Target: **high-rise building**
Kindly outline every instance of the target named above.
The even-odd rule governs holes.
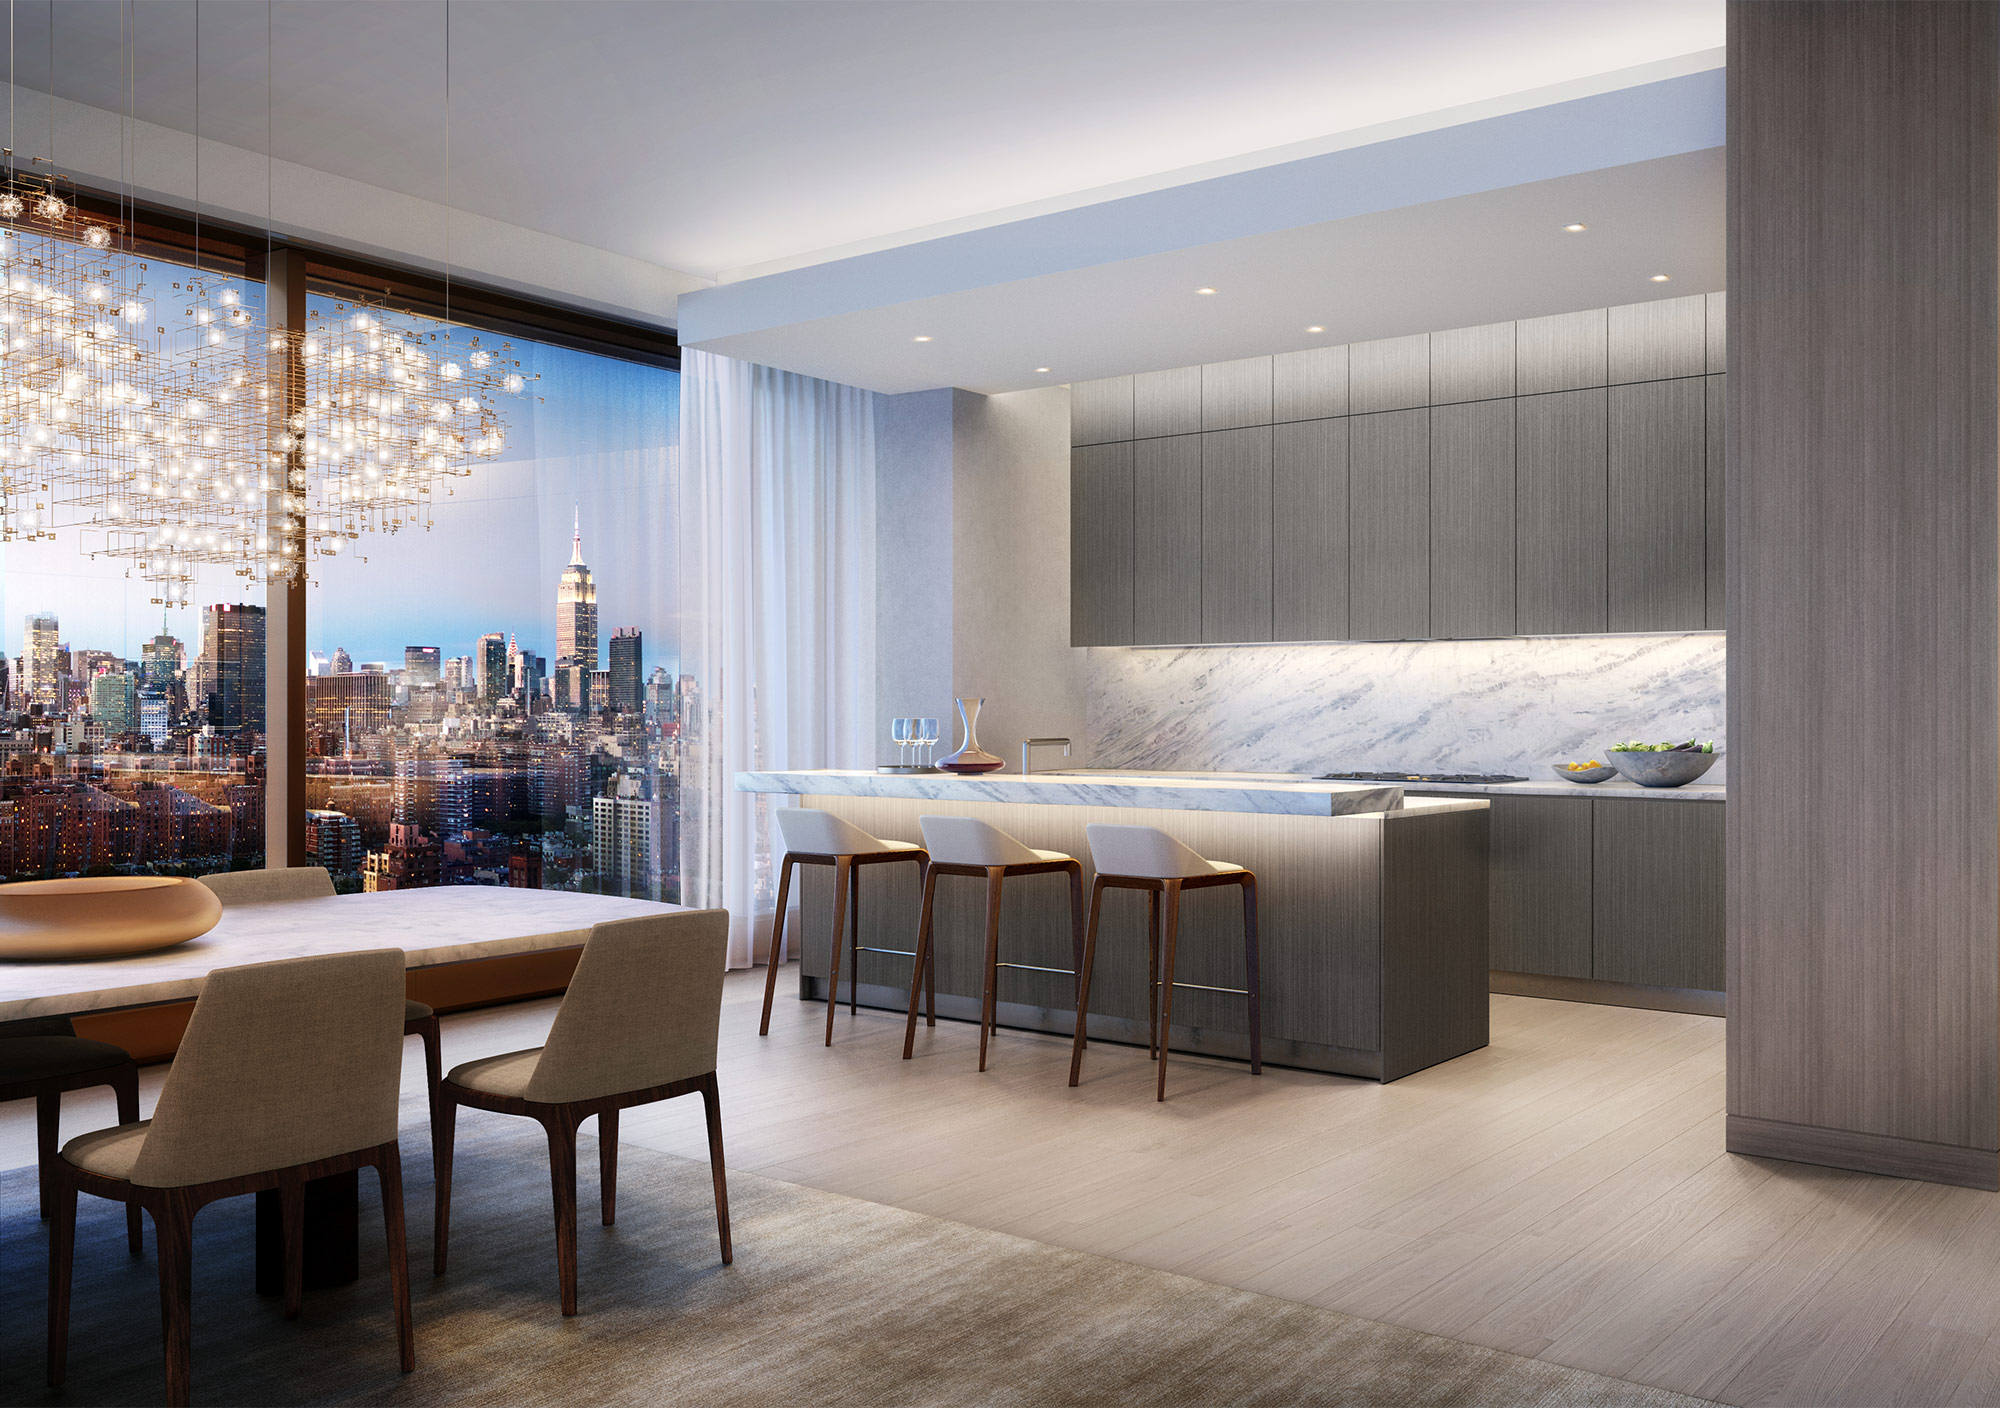
[[[389,677],[384,673],[363,672],[306,679],[307,729],[320,755],[348,754],[361,739],[389,727],[392,698]]]
[[[132,676],[118,671],[106,671],[93,676],[90,681],[90,713],[92,718],[103,726],[106,736],[110,737],[138,731],[140,723],[136,685]]]
[[[354,672],[354,665],[351,657],[344,647],[336,647],[331,659],[330,666],[331,673],[338,675]]]
[[[358,822],[343,813],[335,810],[309,810],[306,815],[306,863],[323,867],[336,876],[360,871],[365,858],[365,851]]]
[[[151,684],[139,690],[138,699],[139,720],[138,728],[153,744],[156,749],[166,745],[176,721],[173,695],[166,689]]]
[[[367,853],[363,871],[364,890],[369,893],[438,886],[441,878],[441,849],[436,839],[427,835],[415,824],[397,822],[390,825],[388,841],[384,849]]]
[[[617,628],[609,643],[609,707],[619,712],[638,712],[642,704],[643,679],[643,635],[639,628]]]
[[[440,648],[435,646],[406,646],[404,653],[405,682],[410,689],[439,685],[442,681]]]
[[[601,893],[650,898],[653,892],[655,844],[654,804],[638,781],[628,777],[619,779],[613,794],[594,797],[592,809],[592,857]]]
[[[315,650],[309,653],[306,673],[309,678],[316,677],[322,677],[331,673],[331,665],[327,657],[323,652]]]
[[[162,632],[142,644],[141,684],[146,686],[171,687],[183,665],[183,648],[181,642],[166,631],[163,624]]]
[[[490,632],[480,638],[475,653],[476,687],[478,698],[487,701],[496,700],[508,694],[511,683],[508,677],[506,636],[499,632]]]
[[[22,659],[25,667],[20,688],[28,701],[42,704],[50,711],[62,706],[62,682],[58,656],[60,648],[58,618],[52,614],[30,614],[25,621]]]
[[[573,549],[571,561],[559,578],[557,597],[557,662],[576,661],[593,671],[598,666],[598,642],[596,588],[589,569],[580,553],[580,513],[573,523]]]
[[[204,609],[201,652],[191,673],[195,675],[192,704],[218,733],[262,732],[265,725],[265,608],[224,602]]]

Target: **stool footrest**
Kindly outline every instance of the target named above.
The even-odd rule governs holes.
[[[1200,990],[1218,993],[1247,996],[1249,990],[1183,982],[1176,982],[1171,985],[1177,988]]]
[[[1001,962],[994,965],[998,968],[1030,971],[1067,976],[1076,976],[1075,971],[1037,965]]]
[[[856,951],[864,953],[872,953],[915,958],[914,951],[897,950],[884,948],[865,946],[858,946]]]

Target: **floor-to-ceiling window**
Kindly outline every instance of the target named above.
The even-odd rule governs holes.
[[[54,536],[29,535],[0,545],[0,872],[5,880],[87,874],[160,873],[191,875],[264,863],[265,655],[263,592],[218,569],[199,579],[184,603],[142,577],[131,559],[103,555],[104,537],[75,527],[74,505],[50,502],[36,525]],[[120,318],[158,346],[239,335],[234,329],[194,325],[192,284],[227,284],[249,325],[261,314],[262,286],[149,256]],[[40,270],[47,237],[16,229],[8,234],[27,270]],[[43,294],[24,284],[10,302],[9,318],[41,296],[95,296],[87,288]],[[194,484],[194,467],[161,462],[148,471]],[[225,467],[205,466],[199,492],[216,492],[209,474]]]
[[[660,367],[518,338],[480,334],[484,345],[521,360],[527,390],[507,403],[508,447],[434,498],[426,526],[361,537],[339,558],[317,560],[308,597],[307,861],[328,866],[343,891],[469,883],[572,890],[677,899],[679,779],[675,761],[681,714],[673,515],[678,499],[678,373]],[[352,305],[315,294],[308,315],[318,324],[354,316]]]

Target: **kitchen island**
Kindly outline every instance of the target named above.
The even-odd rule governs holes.
[[[1270,1063],[1389,1081],[1482,1047],[1487,1043],[1487,802],[1484,798],[1412,798],[1393,786],[1284,779],[1086,774],[904,775],[851,771],[738,773],[737,790],[793,796],[887,839],[921,843],[920,815],[974,815],[1036,847],[1061,851],[1091,865],[1085,827],[1092,823],[1156,825],[1212,859],[1244,864],[1258,874],[1264,1059]],[[1087,1031],[1094,1038],[1144,1044],[1147,1029],[1144,897],[1114,890],[1104,900]],[[976,1021],[980,1002],[984,895],[978,880],[942,877],[935,902],[939,1016]],[[1183,902],[1179,981],[1240,988],[1244,980],[1240,901],[1233,891],[1191,892]],[[1069,889],[1055,876],[1010,881],[1002,907],[1002,945],[1007,961],[1070,968]],[[1242,998],[1190,988],[1176,992],[1172,1049],[1247,1059],[1248,1039]],[[862,870],[862,943],[914,949],[920,894],[914,865]],[[1068,1035],[1074,1023],[1073,987],[1067,976],[1003,970],[998,1015],[1000,1025]],[[800,955],[800,999],[826,1000],[832,872],[804,866],[793,884],[802,897],[791,947]],[[863,953],[860,968],[860,1002],[901,1012],[907,1004],[910,959]]]

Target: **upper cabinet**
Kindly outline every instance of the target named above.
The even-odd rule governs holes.
[[[1398,640],[1721,629],[1724,614],[1722,521],[1725,298],[1721,292],[1104,379],[1072,386],[1072,644],[1089,645],[1361,639]]]

